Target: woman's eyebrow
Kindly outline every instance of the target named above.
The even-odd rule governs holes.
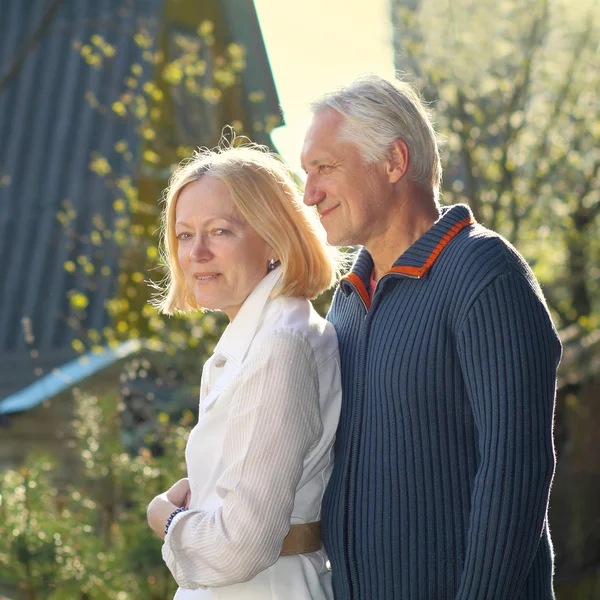
[[[206,227],[216,221],[227,221],[237,225],[244,225],[245,221],[233,215],[229,215],[225,216],[219,216],[211,217],[202,222],[202,226]],[[184,227],[193,228],[194,226],[190,223],[184,220],[178,221],[175,222],[175,227],[179,226]]]

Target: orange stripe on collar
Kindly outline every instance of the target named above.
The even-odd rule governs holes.
[[[462,229],[467,226],[475,223],[475,219],[471,216],[456,223],[444,236],[436,246],[429,256],[426,261],[421,267],[403,266],[397,266],[393,267],[383,275],[393,273],[403,274],[415,277],[422,277],[431,267],[443,249],[456,235]]]
[[[365,306],[366,310],[370,309],[371,301],[371,297],[359,276],[354,273],[350,273],[343,277],[343,278],[353,285],[358,293]]]
[[[463,228],[476,222],[471,215],[452,226],[439,242],[421,267],[405,266],[395,266],[381,276],[389,274],[401,274],[417,278],[421,278],[431,267],[443,249]],[[341,278],[341,281],[346,281],[351,284],[359,295],[367,311],[371,304],[371,297],[360,277],[356,274],[351,272]]]

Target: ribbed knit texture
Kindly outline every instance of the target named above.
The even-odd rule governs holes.
[[[331,559],[336,599],[369,600],[547,600],[552,598],[552,554],[546,516],[549,492],[555,464],[552,435],[556,372],[562,349],[535,277],[520,255],[504,239],[475,223],[462,228],[447,244],[422,278],[415,279],[396,273],[381,277],[368,312],[354,286],[344,280],[336,293],[329,316],[337,331],[341,351],[343,402],[336,442],[334,471],[323,501],[324,543]],[[396,262],[395,266],[421,267],[451,228],[472,216],[467,206],[459,205],[443,209],[443,217]],[[367,288],[374,262],[363,248],[352,270]]]

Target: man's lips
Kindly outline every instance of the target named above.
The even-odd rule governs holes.
[[[321,219],[322,219],[328,215],[341,205],[338,205],[335,205],[322,211],[319,211],[319,215]]]

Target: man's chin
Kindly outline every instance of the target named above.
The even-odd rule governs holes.
[[[327,235],[327,241],[330,246],[342,247],[346,247],[356,245],[349,241],[349,236],[341,234],[338,232],[331,231],[331,232],[326,231]]]

